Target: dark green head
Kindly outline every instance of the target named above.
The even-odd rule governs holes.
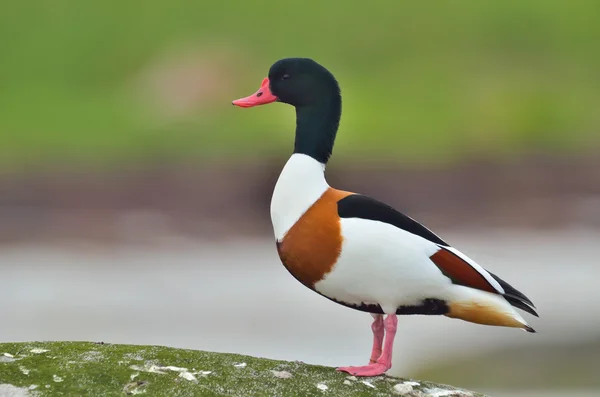
[[[339,86],[334,76],[325,68],[313,60],[306,58],[287,58],[278,61],[271,66],[268,77],[264,79],[260,89],[254,95],[234,101],[233,104],[242,107],[251,107],[271,103],[276,101],[292,105],[296,108],[297,120],[295,147],[294,153],[302,153],[310,156],[322,163],[327,163],[331,154],[341,114],[341,96]]]
[[[340,96],[340,91],[339,86],[333,75],[325,68],[311,59],[303,58],[288,58],[276,62],[270,69],[268,77],[270,82],[270,87],[271,91],[280,101],[291,105],[297,107],[316,105],[328,100],[333,96]]]

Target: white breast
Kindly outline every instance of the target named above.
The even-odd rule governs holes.
[[[325,179],[324,172],[325,166],[309,156],[297,153],[292,155],[284,167],[275,186],[271,202],[271,216],[274,232],[276,239],[281,240],[287,232],[297,221],[322,195],[329,187]]]

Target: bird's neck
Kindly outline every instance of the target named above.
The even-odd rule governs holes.
[[[326,164],[331,156],[341,116],[341,97],[339,93],[335,93],[324,97],[316,104],[296,107],[296,128],[294,153],[307,155],[314,159],[321,164]]]

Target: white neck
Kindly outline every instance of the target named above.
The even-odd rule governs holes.
[[[271,202],[271,217],[275,236],[277,240],[281,240],[287,232],[296,222],[322,195],[329,187],[325,179],[324,173],[325,165],[307,155],[295,153],[290,158],[284,167],[275,186]]]

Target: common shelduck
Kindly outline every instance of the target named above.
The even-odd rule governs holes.
[[[337,368],[356,376],[377,376],[391,368],[392,352],[397,326],[397,315],[443,315],[479,324],[520,328],[535,333],[513,306],[538,317],[534,304],[522,293],[472,260],[421,224],[388,205],[367,196],[329,187],[324,174],[325,167],[331,155],[341,115],[342,103],[338,82],[326,68],[309,58],[285,58],[273,64],[257,93],[231,102],[238,107],[250,107],[276,102],[292,105],[296,110],[296,125],[294,151],[282,170],[274,189],[270,210],[278,254],[284,266],[303,285],[334,302],[372,315],[373,346],[369,365]]]

